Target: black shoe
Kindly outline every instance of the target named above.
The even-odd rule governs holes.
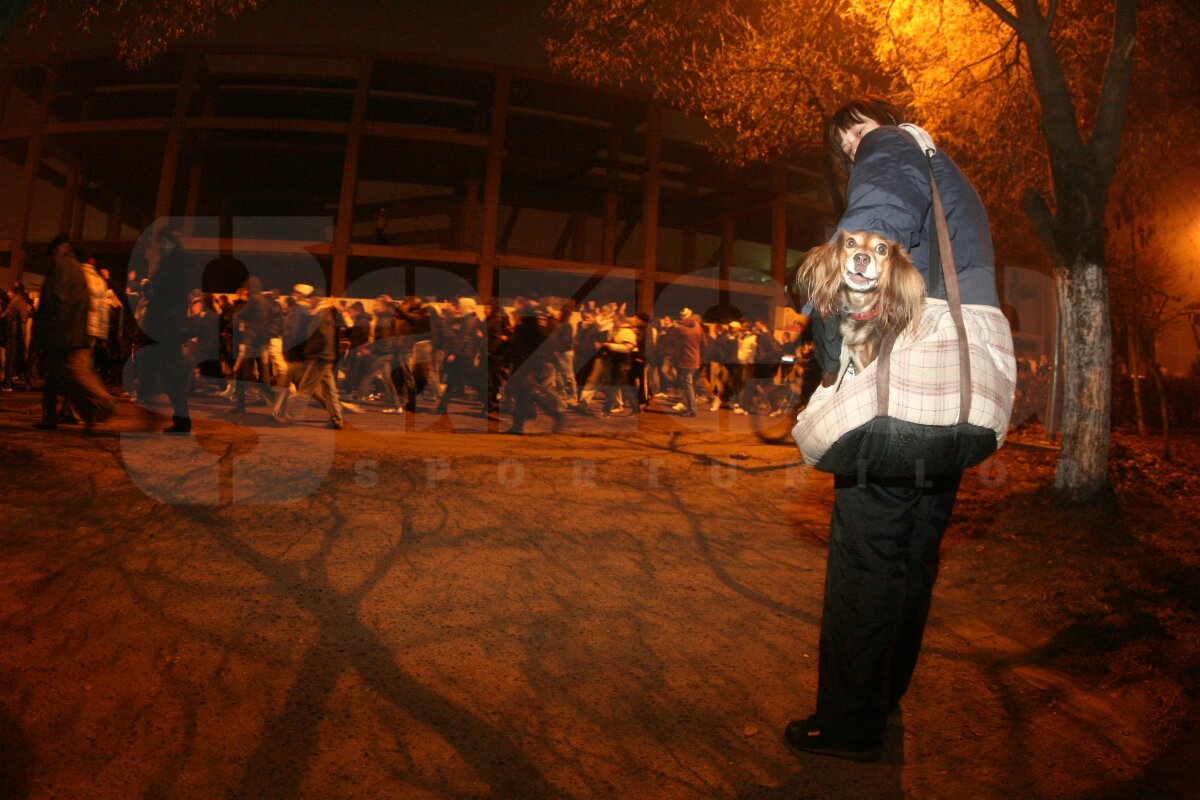
[[[331,420],[328,427],[334,430],[341,430],[344,428],[344,424],[341,422]]]
[[[800,720],[794,720],[787,725],[784,735],[786,742],[795,749],[813,754],[824,755],[860,762],[878,761],[882,754],[882,743],[877,740],[856,739],[848,737],[834,737],[822,731],[816,724],[813,717]]]
[[[190,434],[191,430],[191,424],[190,420],[182,420],[176,417],[171,426],[163,430],[162,433],[167,434]]]

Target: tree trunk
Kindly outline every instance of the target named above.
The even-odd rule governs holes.
[[[1139,373],[1139,365],[1141,361],[1138,355],[1136,322],[1131,313],[1127,319],[1126,337],[1127,347],[1127,365],[1131,382],[1137,427],[1139,436],[1144,438],[1147,434],[1144,405],[1141,389],[1141,377]]]
[[[1070,502],[1090,502],[1109,492],[1108,457],[1111,414],[1111,368],[1112,348],[1107,276],[1101,264],[1081,260],[1069,268],[1055,270],[1061,312],[1065,321],[1065,384],[1063,400],[1063,439],[1055,477],[1055,488]]]

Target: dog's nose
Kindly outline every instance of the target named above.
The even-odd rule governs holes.
[[[870,263],[870,257],[864,253],[856,253],[853,257],[853,263],[856,270],[865,269]]]

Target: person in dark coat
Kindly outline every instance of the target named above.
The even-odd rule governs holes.
[[[554,330],[552,317],[536,299],[516,298],[516,317],[509,355],[512,371],[506,387],[512,398],[514,406],[512,426],[504,432],[508,434],[522,434],[525,423],[540,410],[553,418],[556,433],[562,427],[564,416],[559,396],[550,389],[550,383],[556,371],[556,360],[549,348],[542,346]]]
[[[45,379],[43,390],[43,418],[35,427],[45,430],[56,430],[58,419],[57,398],[65,394],[69,404],[80,412],[88,429],[112,414],[115,403],[91,365],[91,340],[88,329],[88,316],[91,300],[83,269],[65,235],[60,235],[51,243],[50,252],[53,262],[42,288],[41,298],[34,321],[30,345],[40,353]]]
[[[378,377],[383,387],[384,413],[403,413],[404,408],[391,375],[397,366],[397,349],[399,342],[396,335],[397,319],[395,312],[397,304],[389,295],[381,295],[373,302],[373,339],[370,347],[372,355],[371,365],[367,371],[367,380]],[[367,399],[374,399],[372,395]]]
[[[372,316],[367,313],[361,301],[354,301],[348,308],[350,323],[348,334],[349,347],[345,361],[345,377],[342,385],[345,395],[351,395],[365,380],[364,371],[370,366],[370,344]]]
[[[443,368],[446,378],[446,386],[436,410],[436,414],[446,414],[452,396],[463,392],[468,385],[475,390],[481,402],[481,415],[487,415],[486,389],[478,381],[481,374],[479,361],[485,344],[485,327],[478,315],[476,301],[468,296],[458,299],[456,314],[447,320]]]
[[[246,282],[248,293],[245,305],[233,315],[233,322],[238,351],[236,385],[233,397],[236,413],[246,413],[246,395],[249,381],[259,382],[259,396],[265,398],[267,393],[268,376],[262,372],[262,360],[269,352],[270,329],[272,312],[270,299],[264,295],[260,279],[253,275]]]
[[[416,413],[417,397],[424,388],[424,376],[417,364],[417,352],[419,344],[429,341],[431,334],[430,312],[418,296],[410,296],[395,306],[393,315],[396,345],[392,383],[397,392],[403,387],[405,397],[403,409]]]
[[[961,476],[961,472],[882,483],[851,475],[835,477],[819,655],[819,681],[815,714],[790,722],[785,731],[785,741],[800,750],[864,761],[879,758],[888,717],[905,695],[917,661],[938,568],[940,541],[951,516]],[[872,231],[904,246],[929,285],[929,238],[936,235],[927,156],[910,132],[897,126],[904,122],[902,111],[883,99],[863,98],[846,105],[833,116],[827,131],[832,151],[849,173],[846,210],[838,224],[838,232]],[[974,188],[951,159],[939,150],[933,157],[933,169],[945,209],[963,303],[998,306],[992,244],[986,213]],[[838,321],[813,318],[814,340],[825,373],[836,373],[840,349]]]
[[[485,321],[487,346],[487,409],[489,413],[499,411],[499,397],[507,372],[507,357],[512,334],[512,326],[507,313],[497,300],[492,299],[488,304],[488,313]]]
[[[205,334],[188,321],[191,291],[198,287],[200,278],[193,260],[172,236],[162,240],[164,254],[147,285],[144,314],[141,323],[143,340],[139,353],[140,384],[156,383],[168,397],[172,407],[172,424],[162,432],[169,434],[187,434],[192,430],[188,406],[189,368],[184,352],[184,344],[191,334]],[[215,338],[217,321],[214,315],[208,318],[213,328],[211,338]],[[139,396],[143,401],[149,399],[140,388]]]

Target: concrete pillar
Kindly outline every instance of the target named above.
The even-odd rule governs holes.
[[[192,49],[187,55],[178,89],[167,139],[155,206],[155,217],[165,217],[171,214],[172,202],[182,146],[185,133],[184,126],[199,70],[200,52]]]
[[[500,198],[507,112],[511,76],[504,70],[496,73],[491,110],[491,128],[484,188],[482,229],[480,247],[480,258],[477,277],[477,293],[480,300],[486,302],[493,297],[499,220]]]
[[[661,159],[662,109],[658,104],[650,104],[646,127],[646,150],[645,154],[646,170],[644,178],[642,223],[643,227],[643,247],[641,263],[642,277],[638,288],[637,309],[652,315],[656,283],[659,201],[661,182],[660,164]]]
[[[778,286],[785,286],[787,249],[787,165],[780,159],[772,163],[772,186],[773,196],[771,208],[771,274],[773,282]]]
[[[727,214],[722,217],[721,228],[720,258],[718,264],[718,276],[720,284],[719,291],[719,302],[723,304],[730,303],[730,292],[731,268],[733,264],[733,247],[735,239],[735,219],[733,215]]]
[[[603,211],[601,237],[601,262],[605,264],[613,264],[617,253],[618,215],[620,196],[615,189],[610,188],[603,196]],[[615,128],[610,134],[608,150],[608,158],[607,175],[611,185],[617,178],[621,144],[619,131]]]
[[[358,169],[373,63],[370,59],[360,61],[358,80],[347,139],[332,250],[333,255],[331,295],[341,296],[346,289],[348,257],[352,233]]]
[[[45,67],[46,72],[32,133],[27,146],[26,155],[17,202],[17,224],[12,243],[10,266],[17,281],[22,281],[25,259],[25,248],[31,216],[33,197],[41,161],[43,141],[42,129],[49,115],[50,107],[54,97],[61,66],[57,60],[51,60]]]

